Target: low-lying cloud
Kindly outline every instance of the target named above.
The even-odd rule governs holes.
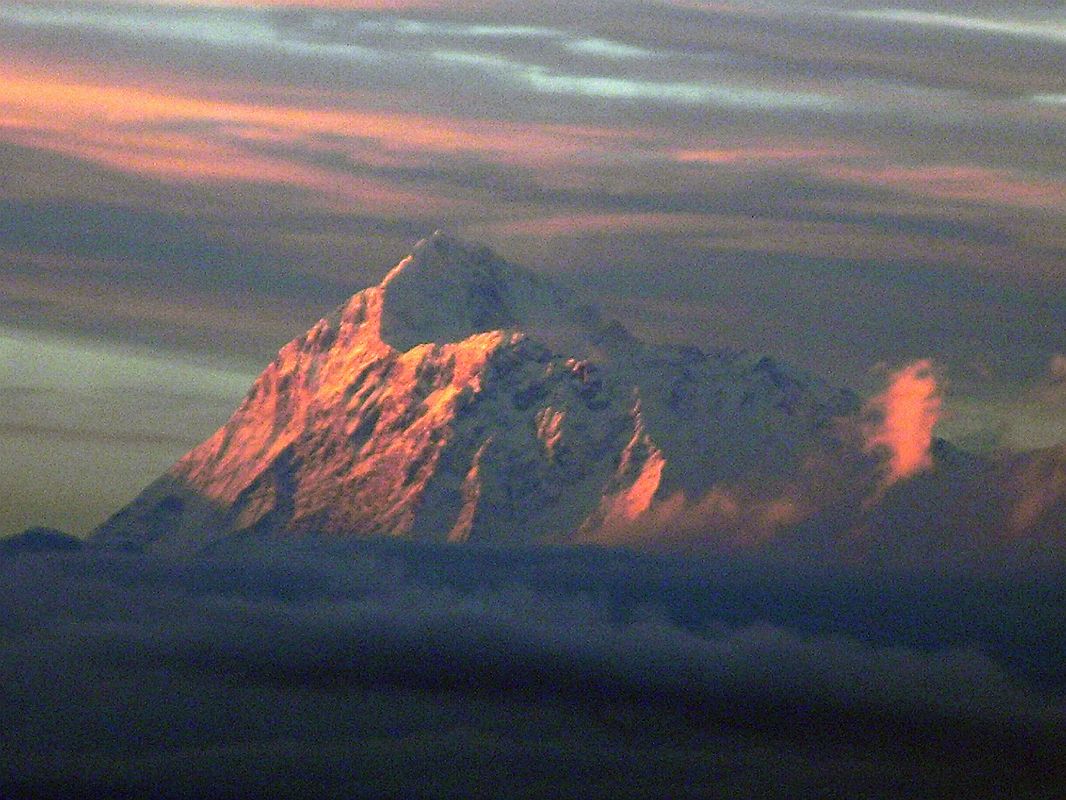
[[[601,543],[657,549],[692,548],[722,552],[757,551],[791,530],[817,510],[817,505],[808,493],[793,485],[775,487],[778,491],[757,491],[749,486],[716,485],[694,499],[682,491],[652,502],[645,512],[632,519],[611,519],[602,527],[589,534],[589,540]]]
[[[1066,714],[1055,654],[1062,641],[1054,599],[1060,577],[995,578],[852,575],[727,562],[661,559],[608,550],[501,551],[386,543],[255,545],[182,561],[100,552],[5,557],[0,562],[0,669],[5,727],[0,733],[0,787],[24,792],[65,786],[98,794],[240,796],[477,794],[547,796],[752,796],[761,774],[773,776],[772,796],[830,786],[871,797],[940,793],[970,775],[975,797],[1012,785],[1054,786]],[[913,765],[930,757],[939,764],[935,774]],[[532,757],[541,765],[533,773],[522,767]]]
[[[1050,405],[1066,406],[1066,355],[1058,353],[1051,355],[1048,365],[1046,379],[1038,389],[1038,396]]]

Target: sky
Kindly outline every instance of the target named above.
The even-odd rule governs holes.
[[[1066,22],[1056,3],[918,2],[497,2],[486,0],[255,2],[11,1],[0,7],[0,534],[43,523],[84,534],[220,425],[276,350],[354,292],[381,278],[421,237],[438,228],[474,240],[594,298],[644,337],[764,352],[870,396],[895,371],[919,362],[944,391],[940,433],[967,447],[1039,447],[1066,441]]]

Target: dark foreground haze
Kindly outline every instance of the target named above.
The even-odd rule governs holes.
[[[76,551],[9,547],[0,560],[0,795],[7,797],[799,797],[1059,797],[1066,782],[1065,576],[956,569],[942,574],[649,556],[604,549],[499,550],[406,543],[308,540],[297,543],[228,543],[224,549],[181,560],[86,547]]]

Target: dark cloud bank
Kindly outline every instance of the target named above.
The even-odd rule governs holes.
[[[244,544],[183,560],[86,548],[76,552],[6,552],[0,564],[0,796],[261,797],[591,797],[1057,797],[1066,779],[1065,579],[1061,572],[954,571],[939,574],[641,555],[609,549],[498,550],[398,543],[310,541]]]

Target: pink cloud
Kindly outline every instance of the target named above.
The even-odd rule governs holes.
[[[1062,354],[1054,354],[1051,358],[1049,362],[1048,372],[1050,381],[1055,384],[1066,384],[1066,355]]]
[[[866,451],[885,450],[889,455],[888,472],[884,479],[887,486],[932,466],[931,449],[933,429],[940,417],[942,401],[941,391],[930,360],[924,359],[910,364],[891,374],[889,385],[885,391],[869,401],[867,408],[880,417],[879,421],[868,425],[864,431]]]
[[[632,518],[615,517],[609,520],[602,526],[586,532],[583,540],[603,544],[673,549],[688,548],[728,551],[754,550],[771,541],[815,512],[815,507],[798,486],[790,485],[778,486],[766,492],[758,492],[748,487],[717,484],[694,499],[681,490],[661,499],[655,499],[638,515]]]
[[[1019,208],[1062,209],[1066,204],[1066,190],[1060,181],[1035,177],[1008,170],[971,165],[947,164],[934,164],[921,166],[888,165],[873,167],[849,166],[836,166],[826,169],[824,174],[828,177],[868,186],[886,187],[903,191],[914,195],[945,200],[1000,205]]]
[[[716,166],[737,164],[748,166],[755,164],[780,164],[818,162],[835,163],[845,159],[869,156],[872,151],[860,146],[843,142],[827,142],[816,141],[803,143],[781,142],[769,142],[750,144],[713,143],[704,147],[673,150],[669,154],[672,159],[680,163],[709,165]]]

